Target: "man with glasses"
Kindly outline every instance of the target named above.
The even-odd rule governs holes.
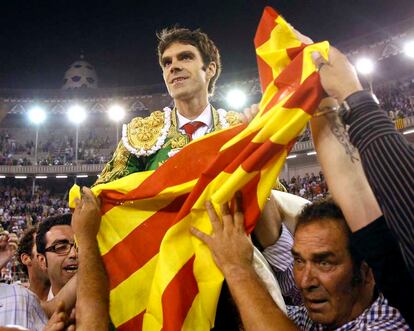
[[[48,300],[52,299],[75,274],[78,268],[77,250],[75,246],[74,237],[74,233],[71,226],[71,214],[64,214],[46,218],[39,226],[36,238],[36,243],[39,256],[40,265],[47,271],[51,286],[48,297]]]

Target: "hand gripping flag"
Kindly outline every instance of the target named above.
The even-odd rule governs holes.
[[[290,149],[317,107],[323,93],[311,55],[316,50],[327,60],[328,43],[305,45],[299,41],[290,27],[273,9],[266,7],[262,16],[255,39],[260,78],[264,94],[259,107],[259,113],[249,125],[241,125],[205,136],[192,142],[155,171],[135,173],[115,181],[94,187],[94,193],[101,198],[103,215],[98,240],[103,260],[109,275],[110,287],[110,313],[112,321],[118,330],[208,330],[214,325],[215,313],[223,277],[215,265],[207,247],[189,233],[192,226],[211,234],[211,225],[204,207],[205,200],[211,200],[216,207],[232,198],[236,191],[242,192],[247,232],[251,232]]]

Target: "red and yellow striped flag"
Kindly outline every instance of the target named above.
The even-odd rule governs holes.
[[[215,313],[223,277],[215,265],[207,247],[189,233],[190,226],[194,226],[207,233],[211,233],[211,225],[204,207],[205,200],[211,200],[216,206],[231,199],[236,191],[242,191],[247,231],[252,230],[289,151],[320,101],[323,92],[311,56],[311,51],[318,51],[327,59],[328,46],[327,42],[307,46],[301,43],[284,20],[272,8],[266,8],[260,22],[255,40],[262,86],[264,93],[259,113],[249,125],[241,125],[208,135],[192,142],[155,171],[136,173],[110,183],[96,186],[93,190],[101,198],[103,216],[98,239],[101,252],[110,280],[110,316],[118,330],[208,330],[214,325]]]

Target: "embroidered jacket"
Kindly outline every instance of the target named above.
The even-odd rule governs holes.
[[[176,109],[164,108],[164,111],[154,111],[146,118],[138,117],[134,118],[129,124],[123,126],[122,138],[117,147],[112,158],[106,165],[94,185],[105,183],[124,177],[132,173],[149,170],[155,170],[171,156],[189,143],[188,137],[179,131],[177,125]],[[213,126],[211,132],[216,131],[242,123],[240,114],[231,111],[227,112],[222,109],[217,110],[211,107],[213,122]]]

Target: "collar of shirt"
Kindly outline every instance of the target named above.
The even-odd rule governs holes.
[[[190,122],[198,121],[203,123],[206,125],[194,131],[193,137],[194,139],[202,136],[211,131],[213,124],[213,120],[211,110],[211,106],[212,105],[208,104],[200,115],[196,118],[192,120],[188,119],[179,113],[179,111],[176,112],[177,116],[177,125],[181,133],[185,133],[185,132],[182,128],[184,125]]]
[[[54,295],[52,291],[52,287],[51,286],[48,294],[47,301],[49,301],[53,299],[54,297]]]
[[[389,305],[387,299],[386,300],[382,294],[379,295],[372,305],[366,309],[363,313],[353,320],[333,330],[338,331],[368,330],[377,327],[378,330],[391,331],[410,330],[409,326],[404,319],[399,311],[395,308]],[[288,314],[289,318],[302,330],[323,331],[327,330],[326,326],[313,322],[310,318],[306,309],[304,306],[287,306]]]

